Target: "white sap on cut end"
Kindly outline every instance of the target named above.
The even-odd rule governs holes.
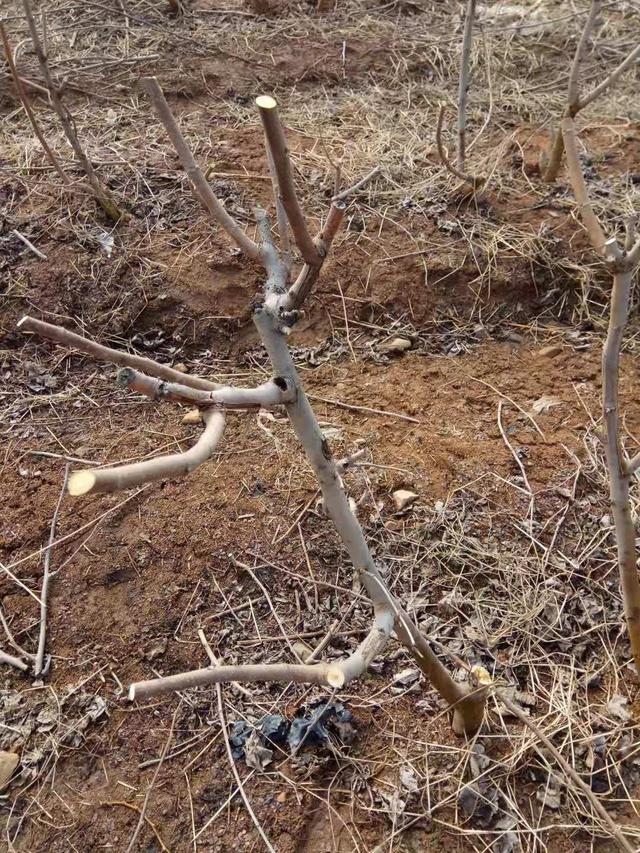
[[[258,107],[262,109],[272,109],[276,108],[277,104],[276,100],[272,96],[266,95],[261,95],[256,98],[255,102]]]
[[[69,478],[68,487],[69,494],[73,496],[78,496],[86,494],[91,491],[95,484],[96,478],[95,474],[90,471],[78,471],[71,474]]]

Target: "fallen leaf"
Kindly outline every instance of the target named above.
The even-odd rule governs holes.
[[[19,762],[19,755],[13,752],[0,751],[0,791],[3,791],[7,786]]]
[[[264,770],[273,760],[273,751],[263,745],[263,739],[261,734],[257,730],[253,730],[246,742],[244,747],[246,764],[250,767],[260,770]]]
[[[562,405],[563,401],[559,398],[545,395],[533,402],[531,412],[533,414],[540,414],[547,411],[556,406]]]
[[[628,703],[628,699],[620,694],[616,694],[607,704],[607,710],[610,715],[623,722],[627,722],[633,718],[627,707]]]
[[[411,348],[412,342],[405,338],[395,337],[380,344],[378,348],[379,352],[385,354],[393,354],[402,352]]]
[[[408,766],[403,766],[400,770],[400,781],[403,787],[410,793],[417,793],[419,789],[417,778],[412,768]]]

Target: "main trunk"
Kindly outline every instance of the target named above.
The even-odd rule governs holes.
[[[390,632],[393,627],[402,643],[410,650],[420,668],[454,711],[454,730],[459,734],[473,735],[481,725],[484,711],[486,690],[470,691],[467,686],[455,682],[412,621],[392,596],[372,557],[361,527],[350,507],[329,448],[302,387],[284,335],[278,329],[269,311],[259,308],[254,315],[254,321],[274,369],[278,375],[286,378],[298,390],[295,402],[286,404],[286,409],[293,428],[319,481],[326,509],[333,522],[371,600],[376,614],[376,623]]]
[[[603,352],[602,370],[603,392],[603,413],[606,435],[605,448],[609,477],[611,508],[615,526],[622,595],[631,649],[637,673],[640,677],[640,581],[636,564],[635,531],[629,498],[629,475],[626,470],[620,443],[618,390],[620,354],[623,334],[627,318],[632,276],[632,272],[621,272],[614,275],[614,280],[608,333]]]

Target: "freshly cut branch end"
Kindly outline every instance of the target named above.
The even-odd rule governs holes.
[[[256,98],[255,101],[259,109],[271,110],[277,108],[277,101],[272,96],[266,95],[261,95]]]
[[[327,683],[332,687],[337,689],[343,687],[345,683],[345,675],[341,670],[337,669],[329,669],[326,675]]]
[[[93,471],[87,470],[83,470],[72,473],[69,478],[68,487],[69,494],[73,496],[80,496],[91,492],[94,488],[96,484],[96,478]]]

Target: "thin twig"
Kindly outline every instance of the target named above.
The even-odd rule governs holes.
[[[4,53],[15,85],[16,91],[35,133],[49,161],[66,186],[70,185],[70,180],[62,168],[56,156],[48,144],[35,115],[22,81],[19,75],[15,64],[11,47],[4,25],[0,21],[0,37],[2,41]],[[42,258],[47,258],[36,250],[19,232],[13,231],[30,248]]]
[[[69,464],[67,464],[64,471],[62,488],[54,511],[51,523],[48,546],[44,556],[44,564],[40,603],[40,620],[38,646],[34,666],[34,674],[37,679],[43,671],[48,611],[48,600],[51,577],[56,573],[50,573],[50,563],[52,551],[52,545],[55,540],[55,532],[58,517],[67,486],[69,471]]]
[[[130,853],[133,849],[139,834],[145,821],[145,815],[151,793],[154,787],[159,772],[169,748],[172,737],[177,716],[182,704],[182,699],[180,699],[173,714],[168,735],[163,748],[160,758],[148,787],[141,807],[139,820],[135,828],[134,832],[126,849],[126,853]]]
[[[227,731],[227,725],[224,711],[221,686],[217,683],[216,690],[218,712],[223,734],[226,749],[231,769],[237,784],[239,792],[250,816],[259,834],[270,853],[276,853],[264,831],[254,812],[244,789],[243,783],[236,766],[231,748]]]
[[[532,731],[545,747],[554,757],[566,775],[579,789],[609,828],[621,848],[628,853],[636,853],[635,849],[624,836],[620,827],[611,817],[590,788],[582,779],[577,772],[566,760],[552,742],[526,714],[501,691],[497,690],[495,694],[505,706],[511,714]]]

